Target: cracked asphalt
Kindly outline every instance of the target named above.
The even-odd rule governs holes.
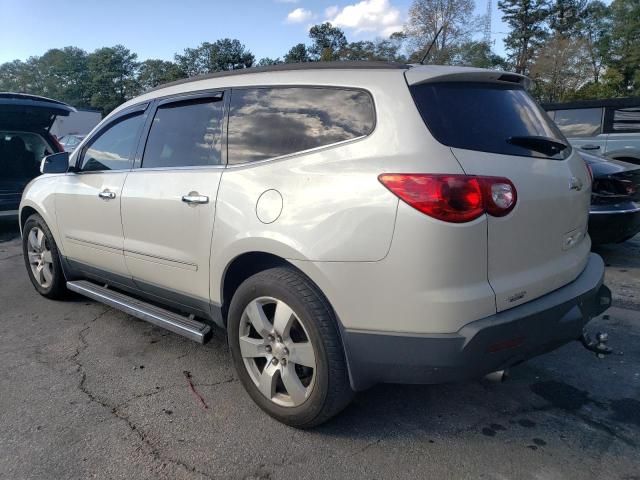
[[[204,347],[97,303],[77,297],[63,303],[40,298],[27,279],[16,231],[5,224],[0,234],[0,479],[253,479],[362,478],[606,479],[640,480],[640,237],[623,245],[600,249],[608,265],[607,282],[614,291],[615,308],[591,324],[593,329],[608,331],[615,354],[601,361],[575,343],[513,369],[506,384],[494,384],[483,381],[441,386],[378,386],[357,396],[353,404],[332,422],[312,431],[298,431],[281,425],[262,413],[250,400],[234,376],[224,338],[220,334]]]

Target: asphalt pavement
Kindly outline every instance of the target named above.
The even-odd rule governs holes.
[[[451,385],[425,386],[380,385],[360,394],[346,411],[326,425],[311,431],[299,431],[277,423],[256,407],[234,377],[224,336],[218,335],[204,347],[80,296],[63,302],[41,298],[28,281],[16,231],[5,225],[0,234],[0,479],[218,479],[404,478],[545,479],[640,479],[640,239],[599,250],[607,263],[607,283],[613,287],[615,307],[591,323],[592,330],[608,331],[615,353],[601,361],[575,343],[512,369],[509,380],[501,384],[480,381]]]

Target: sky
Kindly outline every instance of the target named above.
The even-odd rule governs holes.
[[[349,41],[367,40],[385,36],[401,29],[413,0],[150,0],[0,0],[0,63],[16,59],[25,60],[32,55],[41,55],[50,48],[77,46],[89,52],[101,47],[121,44],[137,54],[140,61],[152,58],[173,60],[173,56],[188,47],[195,47],[205,41],[211,42],[221,38],[238,38],[259,59],[265,57],[283,57],[294,44],[308,42],[308,30],[311,25],[328,21],[344,30]],[[507,29],[500,19],[501,15],[497,7],[497,0],[493,0],[492,31],[495,53],[504,54],[502,40]],[[486,0],[476,0],[476,13],[480,15],[486,12]]]

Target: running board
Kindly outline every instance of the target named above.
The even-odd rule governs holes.
[[[121,293],[106,288],[85,280],[67,282],[68,289],[82,295],[115,308],[135,317],[200,343],[205,343],[211,331],[210,326],[191,318],[180,315]]]

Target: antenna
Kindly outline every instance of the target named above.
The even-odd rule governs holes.
[[[487,7],[484,22],[484,27],[483,40],[490,48],[491,44],[491,28],[492,6],[492,0],[487,0]]]
[[[444,25],[440,27],[429,46],[426,52],[420,62],[420,64],[424,64],[424,62],[428,56],[435,43],[437,39],[444,27]]]

